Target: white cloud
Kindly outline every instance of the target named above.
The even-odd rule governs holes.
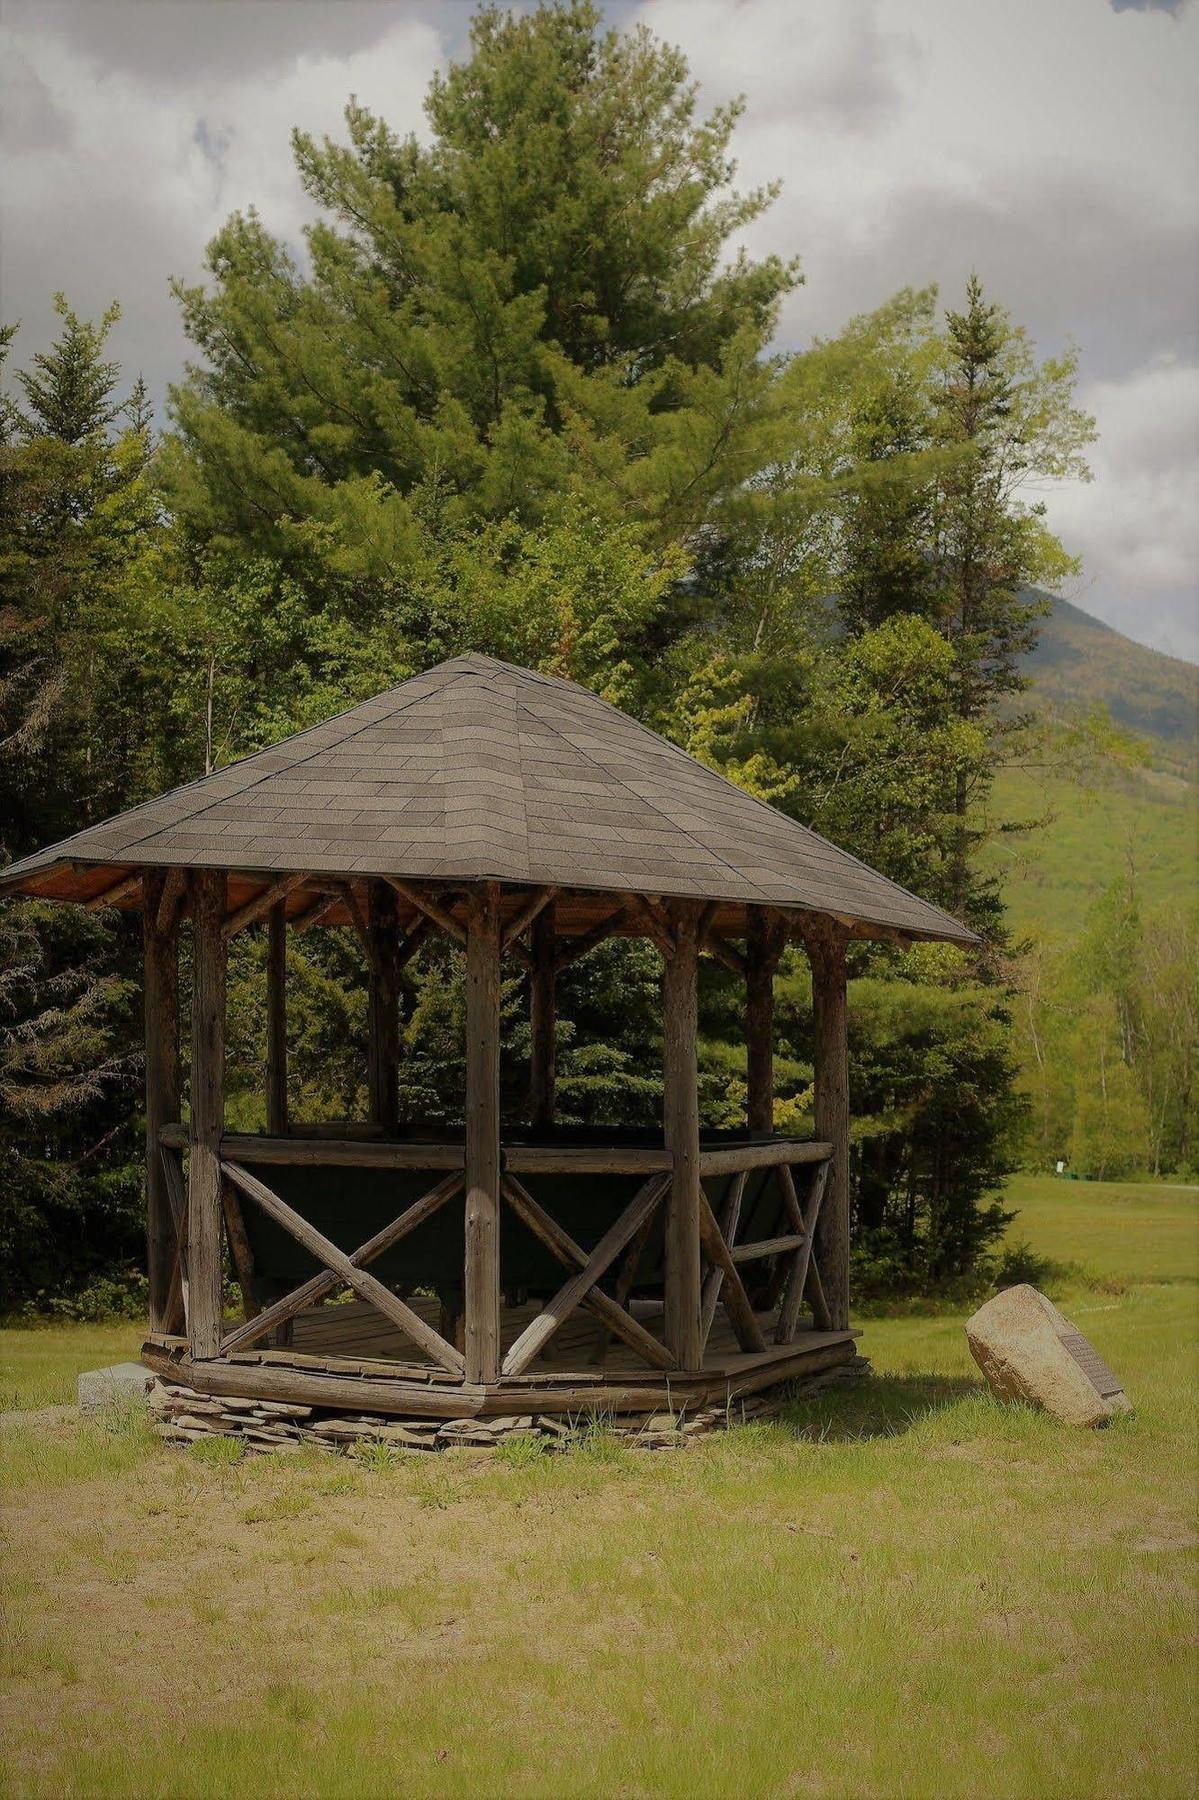
[[[129,371],[142,369],[157,395],[180,370],[186,347],[167,285],[171,275],[199,276],[205,245],[231,212],[255,204],[271,229],[298,249],[310,210],[294,168],[288,135],[296,123],[315,134],[344,135],[343,110],[352,92],[402,131],[423,129],[422,101],[429,76],[441,59],[441,42],[430,24],[401,19],[369,46],[341,56],[302,53],[276,69],[253,68],[238,76],[203,64],[168,88],[137,70],[107,66],[60,35],[39,33],[35,24],[13,32],[9,47],[36,76],[37,129],[22,137],[19,119],[7,125],[10,177],[0,198],[0,239],[6,247],[2,275],[3,313],[24,320],[25,353],[49,330],[48,295],[61,287],[80,312],[97,315],[115,296],[125,315],[111,343]],[[44,121],[69,120],[69,130],[50,131]],[[217,9],[229,21],[234,9]]]

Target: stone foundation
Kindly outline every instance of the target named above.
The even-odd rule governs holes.
[[[774,1417],[789,1398],[807,1398],[827,1389],[856,1384],[870,1371],[868,1360],[858,1356],[831,1369],[788,1383],[786,1387],[732,1401],[727,1408],[707,1407],[691,1412],[568,1418],[535,1413],[472,1420],[398,1419],[366,1414],[347,1414],[289,1402],[209,1396],[183,1386],[156,1380],[149,1391],[149,1405],[157,1434],[169,1443],[184,1445],[213,1437],[231,1438],[249,1451],[294,1451],[307,1444],[331,1453],[346,1453],[358,1445],[379,1445],[406,1452],[429,1453],[453,1448],[492,1449],[511,1439],[539,1439],[547,1450],[564,1450],[598,1428],[640,1449],[678,1449],[700,1437],[741,1423]]]

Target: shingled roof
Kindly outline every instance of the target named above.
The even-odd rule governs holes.
[[[63,876],[83,869],[176,866],[281,875],[292,871],[344,878],[383,876],[451,882],[485,880],[800,908],[919,938],[974,942],[968,929],[697,761],[586,689],[477,654],[458,656],[309,730],[25,858],[0,876],[0,890],[83,898],[84,892]]]

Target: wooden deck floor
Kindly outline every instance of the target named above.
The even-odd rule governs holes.
[[[339,1304],[318,1306],[299,1314],[294,1321],[293,1349],[307,1355],[396,1360],[407,1365],[434,1366],[428,1358],[368,1303],[355,1300]],[[559,1376],[567,1371],[588,1374],[648,1372],[646,1364],[631,1347],[610,1336],[598,1320],[580,1309],[552,1336],[543,1354],[530,1365],[527,1373]],[[718,1308],[707,1346],[704,1370],[720,1373],[744,1355],[722,1310]],[[501,1340],[503,1354],[541,1309],[538,1301],[502,1309]],[[663,1314],[660,1302],[633,1302],[632,1312],[651,1334],[661,1341]],[[438,1323],[437,1301],[413,1295],[407,1303],[434,1328]],[[763,1313],[757,1315],[767,1344],[771,1344],[776,1315]],[[811,1333],[812,1346],[832,1335]]]

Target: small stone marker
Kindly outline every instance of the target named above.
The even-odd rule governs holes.
[[[95,1412],[114,1405],[147,1404],[148,1390],[154,1378],[141,1363],[125,1362],[104,1368],[83,1373],[78,1378],[78,1408],[83,1413]]]
[[[965,1326],[970,1351],[994,1392],[1001,1398],[1023,1401],[1041,1408],[1068,1423],[1090,1427],[1106,1425],[1116,1413],[1131,1409],[1120,1382],[1088,1341],[1042,1293],[1026,1283],[1001,1292],[981,1307]]]

